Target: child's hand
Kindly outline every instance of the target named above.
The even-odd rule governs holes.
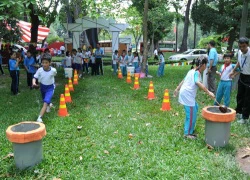
[[[214,99],[215,97],[214,93],[213,93],[209,91],[208,94],[210,97]]]
[[[173,97],[177,97],[179,91],[176,89],[175,89]]]

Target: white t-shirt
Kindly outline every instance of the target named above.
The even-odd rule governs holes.
[[[161,54],[160,55],[160,62],[163,63],[165,62],[164,56]]]
[[[80,64],[82,63],[82,53],[77,53],[75,58],[74,59],[75,63]]]
[[[132,62],[138,62],[138,57],[136,56],[135,58],[134,56]]]
[[[71,56],[66,56],[65,63],[65,64],[67,67],[71,66]]]
[[[57,72],[55,68],[52,67],[51,66],[49,71],[46,71],[42,68],[44,67],[40,67],[37,71],[34,76],[34,77],[39,80],[37,81],[44,85],[51,85],[55,83],[55,79],[54,77],[56,76]]]
[[[219,72],[221,73],[221,80],[226,81],[232,81],[232,78],[229,77],[229,75],[234,68],[235,66],[235,64],[231,64],[228,66],[226,68],[224,63],[221,67]]]
[[[131,63],[133,59],[133,55],[131,54],[132,55],[127,55],[128,61],[128,63]]]
[[[243,54],[239,49],[238,54],[238,61],[240,65],[241,73],[245,75],[250,75],[250,50],[248,46],[248,52],[245,54]]]
[[[201,82],[201,76],[200,72],[195,70],[196,69],[191,69],[187,74],[184,80],[184,82],[181,87],[179,95],[179,103],[186,106],[195,106],[195,99],[198,87],[196,84],[196,82]]]
[[[158,57],[158,52],[156,48],[154,51],[154,55],[157,55]]]
[[[118,54],[114,54],[112,59],[112,63],[115,64],[117,64],[118,59],[119,61]]]
[[[95,61],[95,56],[93,54],[91,57],[91,61],[94,65]]]
[[[127,58],[128,60],[127,55],[123,56],[125,57],[121,56],[120,55],[120,59],[119,63],[120,61],[120,66],[125,66],[127,63]]]
[[[61,46],[60,49],[61,51],[65,51],[65,47],[63,46]]]

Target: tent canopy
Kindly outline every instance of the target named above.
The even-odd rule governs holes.
[[[19,27],[22,33],[22,37],[21,37],[24,42],[30,42],[31,36],[31,23],[23,21],[19,21],[17,24]],[[41,41],[45,39],[48,35],[50,31],[50,29],[46,27],[42,26],[39,26],[38,29],[38,41]]]

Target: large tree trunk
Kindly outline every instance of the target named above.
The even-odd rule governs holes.
[[[228,45],[227,50],[228,51],[230,51],[231,53],[233,46],[233,44],[236,39],[236,28],[233,28],[229,33]]]
[[[147,39],[148,33],[148,26],[147,28],[148,20],[148,0],[145,0],[144,5],[144,9],[143,24],[143,45],[144,49],[143,53],[142,66],[142,72],[145,73],[146,67],[147,58],[148,54],[148,37]]]
[[[38,32],[39,20],[37,13],[36,14],[34,6],[31,2],[29,6],[30,11],[31,25],[31,38],[30,42],[33,43],[37,43],[38,36]]]
[[[248,11],[248,6],[249,0],[244,0],[242,12],[241,24],[240,29],[240,37],[242,37],[246,36],[247,23]]]
[[[190,11],[191,1],[193,0],[188,0],[188,1],[185,14],[185,19],[184,28],[183,35],[182,44],[180,48],[180,52],[183,52],[187,50],[187,41],[188,35],[189,21],[189,17]]]

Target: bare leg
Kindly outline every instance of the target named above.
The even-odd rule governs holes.
[[[47,109],[48,104],[44,102],[43,106],[40,112],[40,117],[44,117],[43,116],[46,111],[46,107]]]

